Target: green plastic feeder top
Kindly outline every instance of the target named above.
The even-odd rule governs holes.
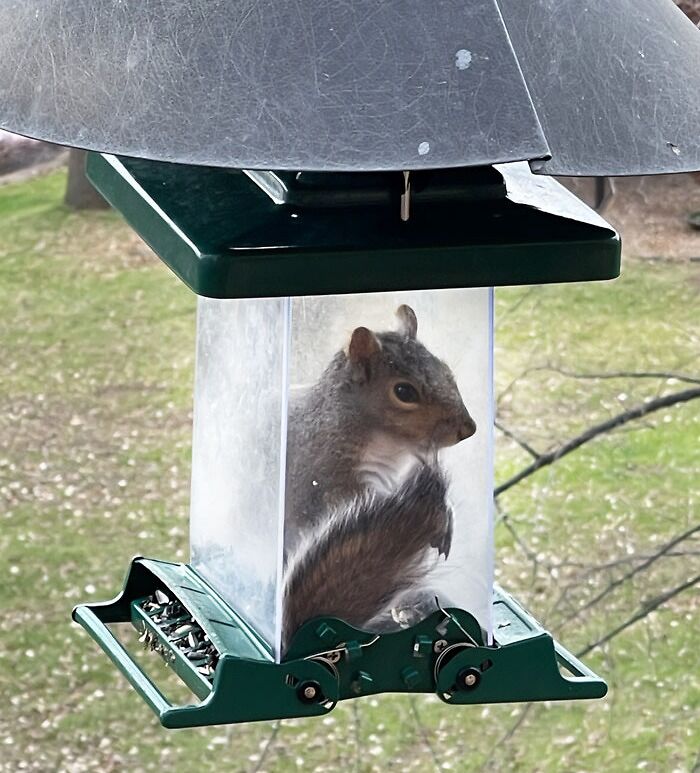
[[[556,181],[532,175],[526,164],[414,173],[410,177],[410,212],[407,220],[402,219],[403,175],[397,173],[295,174],[242,172],[90,154],[87,173],[95,186],[178,276],[198,295],[219,298],[317,295],[395,290],[491,286],[611,279],[620,273],[620,240],[612,227]]]

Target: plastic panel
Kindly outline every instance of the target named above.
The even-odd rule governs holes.
[[[279,482],[284,479],[287,370],[289,300],[283,299],[220,301],[201,298],[198,303],[198,329],[194,421],[190,535],[192,564],[268,643],[274,642],[284,494]]]
[[[299,624],[318,615],[348,616],[355,625],[380,632],[411,625],[436,610],[436,595],[441,605],[467,609],[489,633],[493,558],[492,517],[492,290],[478,289],[249,300],[199,300],[191,523],[192,565],[269,644],[278,659]],[[423,525],[421,505],[396,493],[416,479],[424,464],[446,476],[446,492],[436,494],[434,531]],[[347,363],[351,338],[359,327],[368,328],[382,340],[386,332],[398,337],[391,346],[356,367]],[[400,338],[395,313],[401,304],[409,304],[418,319],[418,344]],[[393,381],[414,383],[421,393],[420,407],[406,406],[392,396]],[[394,496],[399,497],[394,513],[379,530],[377,510]],[[357,518],[358,530],[351,538],[345,533],[346,517]],[[346,363],[332,379],[326,371],[340,356]],[[292,589],[292,576],[305,578],[302,591]],[[358,386],[357,375],[365,366],[371,374]],[[410,555],[411,560],[398,561],[397,554]],[[418,498],[428,495],[419,487]]]

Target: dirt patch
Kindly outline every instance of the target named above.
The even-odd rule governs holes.
[[[21,136],[0,130],[0,182],[19,182],[34,175],[37,169],[47,167],[52,168],[65,162],[67,151],[62,147]]]
[[[621,178],[611,178],[613,196],[602,214],[622,235],[624,256],[646,259],[665,259],[686,261],[692,258],[700,259],[700,230],[693,229],[688,223],[687,218],[690,213],[700,211],[700,179],[697,174],[682,174]],[[590,204],[593,199],[593,182],[591,178],[560,178],[560,182]]]

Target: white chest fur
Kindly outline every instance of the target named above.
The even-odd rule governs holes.
[[[391,493],[401,486],[421,460],[414,445],[377,431],[371,438],[356,469],[361,482],[378,495],[385,496]]]

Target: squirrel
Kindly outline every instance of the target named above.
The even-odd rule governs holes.
[[[288,440],[285,542],[287,553],[293,549],[303,535],[323,524],[331,510],[368,491],[386,495],[396,490],[418,464],[434,462],[438,450],[458,443],[474,434],[476,426],[464,404],[450,368],[417,340],[417,317],[408,305],[398,307],[399,331],[376,333],[365,327],[357,327],[352,333],[347,347],[336,354],[317,382],[302,396],[291,402],[288,426]]]
[[[437,460],[437,452],[471,437],[477,428],[463,401],[450,368],[417,340],[417,317],[408,305],[398,307],[399,330],[377,333],[360,326],[353,331],[347,347],[336,354],[317,382],[291,405],[289,414],[283,605],[283,651],[297,628],[306,620],[319,615],[334,615],[359,628],[378,622],[396,600],[415,589],[430,569],[429,554],[449,555],[452,535],[452,513],[446,500],[447,482]]]

